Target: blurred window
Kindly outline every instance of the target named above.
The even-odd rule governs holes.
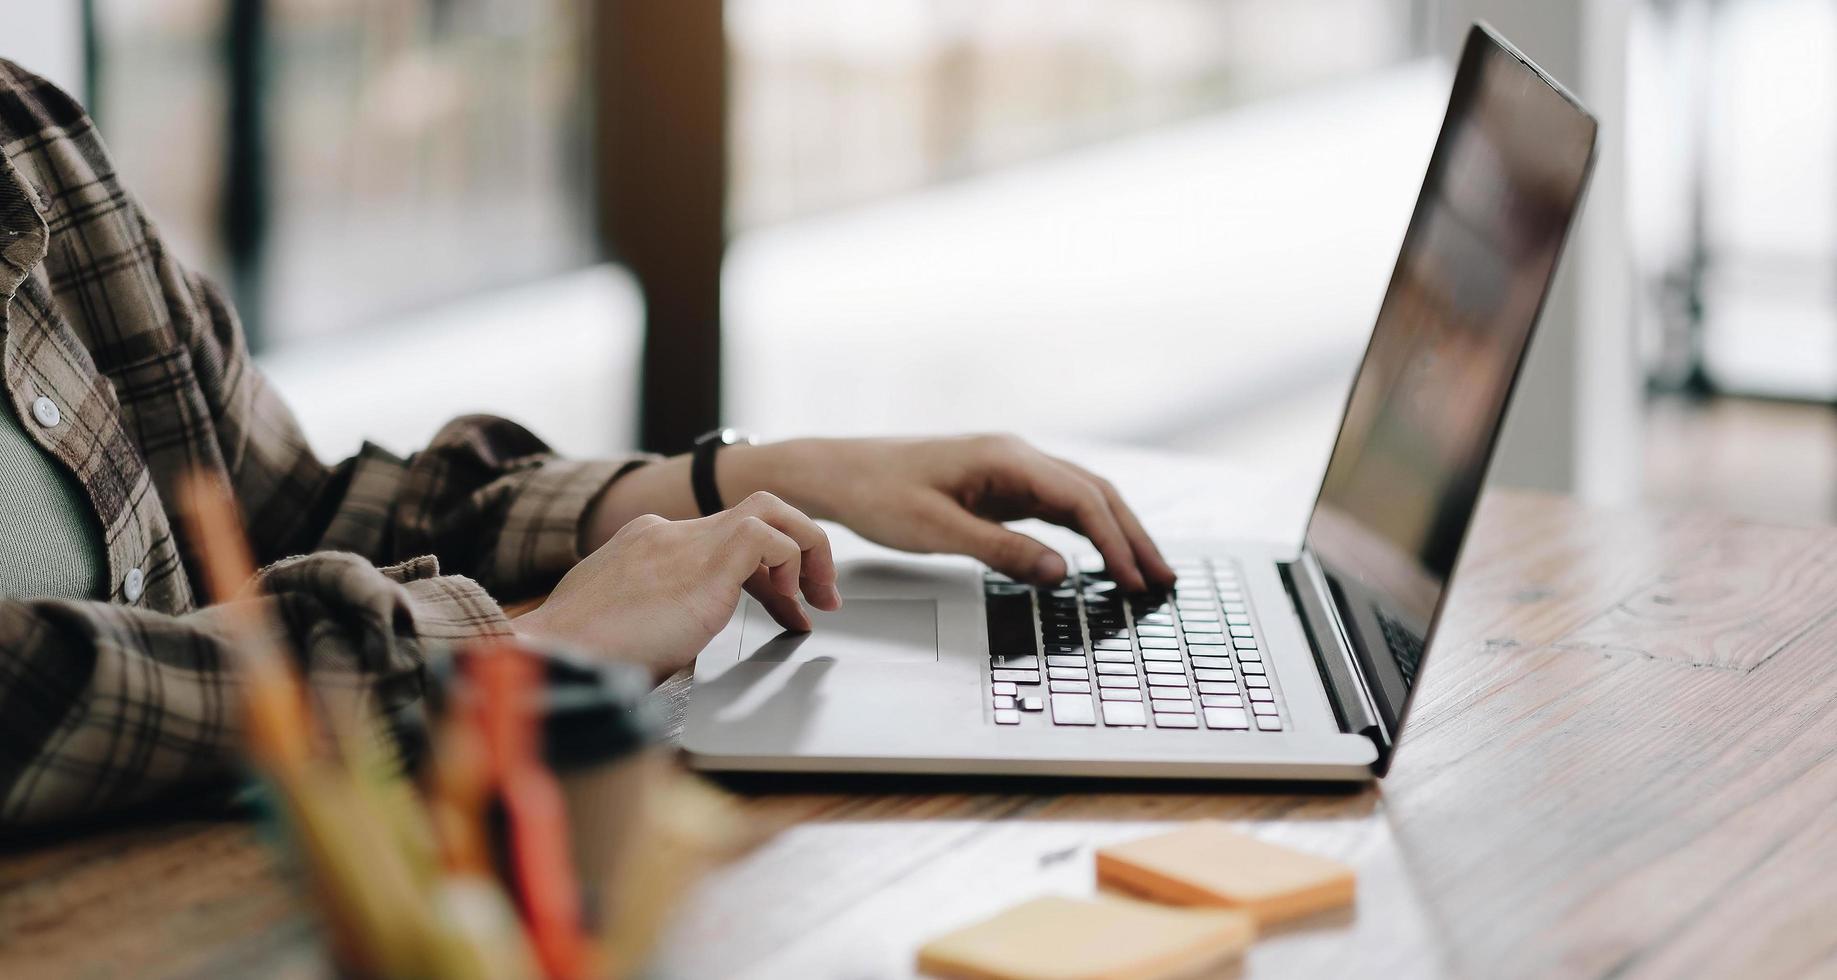
[[[728,0],[726,10],[730,57],[730,223],[738,229],[861,201],[1392,63],[1415,53],[1422,2],[1415,0],[825,0]]]
[[[592,255],[580,23],[586,6],[573,0],[264,0],[265,40],[259,53],[264,247],[252,277],[257,286],[237,299],[258,305],[263,338],[270,344],[363,325],[444,299],[579,267]],[[98,116],[129,187],[141,197],[187,258],[232,281],[249,281],[222,244],[224,182],[232,135],[225,121],[229,93],[221,39],[233,0],[97,0]]]
[[[184,256],[231,285],[264,346],[372,324],[431,303],[584,265],[593,256],[584,21],[593,8],[579,0],[91,0],[96,36],[95,110],[125,178]],[[728,0],[725,6],[730,57],[730,225],[737,230],[881,197],[1388,64],[1415,53],[1424,0]],[[258,201],[225,205],[235,147],[224,35],[237,10],[263,15],[255,61],[261,146]],[[260,246],[226,246],[225,226],[257,221]]]
[[[1837,31],[1837,7],[1825,0],[1654,0],[1633,7],[1628,69],[1628,170],[1640,177],[1627,185],[1632,257],[1641,278],[1641,313],[1650,368],[1660,388],[1837,401],[1837,116],[1830,107],[1837,88],[1837,63],[1830,54]]]

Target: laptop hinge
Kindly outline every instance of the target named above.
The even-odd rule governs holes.
[[[1325,576],[1314,557],[1304,549],[1298,560],[1280,565],[1282,576],[1307,633],[1336,715],[1343,731],[1365,736],[1376,745],[1381,760],[1389,755],[1390,740],[1373,703],[1365,679],[1344,629]]]

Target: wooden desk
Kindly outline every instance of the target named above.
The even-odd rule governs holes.
[[[1837,529],[1769,527],[1710,516],[1596,512],[1551,497],[1502,492],[1489,498],[1392,775],[1379,787],[1344,795],[1222,790],[760,796],[750,805],[764,818],[792,820],[791,828],[710,882],[667,946],[659,976],[874,978],[909,974],[914,945],[925,936],[1038,892],[1089,890],[1092,846],[1201,816],[1230,820],[1261,836],[1352,860],[1362,873],[1357,911],[1284,928],[1257,943],[1247,962],[1250,975],[1794,975],[1837,965]],[[199,822],[97,836],[0,858],[0,976],[315,975],[322,972],[306,921],[251,826]],[[683,683],[660,692],[681,706]]]

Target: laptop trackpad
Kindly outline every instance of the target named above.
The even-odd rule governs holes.
[[[929,663],[938,661],[938,639],[936,601],[929,599],[848,599],[842,610],[831,613],[808,608],[815,628],[809,633],[785,632],[757,602],[747,598],[739,652],[742,662],[797,662],[825,660],[841,663]]]

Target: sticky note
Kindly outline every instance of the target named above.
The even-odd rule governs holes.
[[[1265,925],[1352,903],[1355,893],[1356,874],[1347,864],[1251,838],[1219,822],[1203,821],[1160,835],[1099,849],[1095,855],[1099,882],[1159,901],[1181,905],[1229,907],[1244,910]]]
[[[1254,937],[1255,925],[1250,916],[1231,910],[1174,908],[1115,898],[1086,899],[1051,896],[1025,901],[990,918],[931,940],[919,951],[917,968],[924,974],[956,980],[1153,980],[1209,974],[1240,955]]]

